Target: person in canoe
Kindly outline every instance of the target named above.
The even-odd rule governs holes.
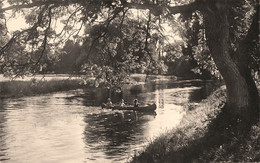
[[[138,107],[139,104],[137,99],[135,99],[134,102],[134,107]]]
[[[119,105],[121,107],[125,107],[125,104],[124,99],[122,99]]]
[[[106,105],[107,107],[111,107],[113,105],[111,99],[109,98],[108,97]]]

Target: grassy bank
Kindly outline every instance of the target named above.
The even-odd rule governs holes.
[[[71,90],[81,88],[84,86],[80,83],[83,82],[79,79],[69,79],[67,80],[50,80],[48,81],[44,80],[40,80],[20,81],[8,81],[0,82],[0,98],[18,97],[27,96],[31,96],[41,94],[50,93],[54,92]]]
[[[35,78],[28,77],[20,78],[10,81],[10,79],[9,78],[5,78],[4,76],[0,74],[0,98],[20,97],[27,96],[32,96],[40,94],[53,93],[51,92],[66,91],[80,88],[89,87],[87,86],[92,87],[94,84],[95,78],[93,77],[89,77],[83,76],[83,78],[81,78],[77,76],[70,76],[67,74],[56,74],[40,75],[36,75]],[[132,84],[140,81],[145,80],[145,75],[141,74],[134,74],[132,78],[131,76],[128,84]]]
[[[150,143],[145,150],[132,158],[131,162],[140,163],[165,162],[198,162],[221,161],[260,161],[260,122],[251,128],[249,135],[242,139],[237,137],[224,137],[221,139],[230,139],[227,141],[223,141],[226,143],[218,144],[214,142],[214,132],[213,139],[207,136],[209,132],[209,125],[221,111],[224,106],[226,98],[224,85],[209,97],[201,102],[199,106],[187,106],[187,113],[178,127],[161,135]]]

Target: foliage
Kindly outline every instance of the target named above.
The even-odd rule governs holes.
[[[16,71],[9,74],[31,71],[42,68],[38,65],[40,60],[46,53],[47,41],[50,51],[58,48],[66,38],[72,36],[88,48],[95,54],[104,49],[106,58],[114,58],[123,55],[129,55],[138,56],[138,65],[144,60],[149,66],[150,62],[160,63],[150,55],[156,53],[154,46],[158,43],[164,46],[163,43],[167,39],[161,35],[162,27],[160,23],[172,21],[175,28],[182,31],[183,38],[186,43],[186,48],[192,47],[193,58],[198,62],[199,69],[193,70],[200,73],[202,69],[207,69],[216,76],[220,76],[210,56],[206,43],[205,33],[203,27],[203,16],[199,11],[193,12],[184,12],[180,9],[176,10],[172,10],[174,5],[183,5],[192,4],[192,1],[186,1],[182,0],[178,1],[160,1],[156,0],[144,1],[140,1],[110,0],[112,1],[100,0],[96,1],[90,0],[86,1],[80,0],[64,1],[61,3],[54,1],[8,0],[9,4],[13,5],[7,9],[12,10],[14,15],[20,14],[23,15],[30,27],[26,30],[14,32],[11,40],[8,45],[2,47],[1,54],[5,56],[11,53],[15,53],[16,50],[11,48],[11,44],[23,51],[22,56],[24,62],[21,62],[5,60],[7,64],[8,69],[19,66],[21,72]],[[231,25],[232,47],[236,49],[234,42],[245,36],[245,32],[248,28],[251,20],[251,16],[254,10],[252,9],[253,1],[245,0],[234,4],[231,11],[230,22],[237,25]],[[149,12],[145,12],[136,20],[137,16],[129,13],[130,8],[145,9],[154,9]],[[182,13],[181,17],[185,19],[185,23],[179,21],[173,21],[177,17],[173,17],[169,14],[178,12]],[[65,25],[61,31],[55,30],[58,21]],[[259,60],[256,54],[251,61],[252,65],[257,65]],[[83,37],[79,37],[79,33],[84,26],[87,31]],[[88,44],[94,44],[95,48]],[[34,66],[23,66],[29,64]],[[15,59],[17,54],[14,54]],[[97,46],[100,46],[99,50]]]
[[[124,70],[122,70],[119,74],[119,70],[115,70],[111,68],[113,67],[107,66],[103,66],[101,67],[95,64],[86,64],[82,66],[82,73],[83,71],[85,75],[86,73],[86,83],[87,81],[89,76],[95,77],[94,86],[99,87],[97,86],[101,86],[106,87],[110,89],[112,88],[119,87],[125,82],[126,82],[129,76],[128,73],[124,73]]]
[[[13,13],[22,15],[30,26],[27,30],[13,32],[10,42],[1,49],[1,54],[5,59],[5,65],[1,70],[8,76],[18,76],[33,73],[45,73],[49,72],[64,73],[79,72],[80,66],[84,65],[96,65],[100,67],[107,66],[116,74],[123,73],[118,76],[127,76],[130,72],[153,73],[158,73],[163,74],[168,70],[164,62],[157,57],[161,53],[158,45],[164,40],[161,30],[158,26],[158,16],[152,16],[150,12],[141,12],[137,14],[136,11],[120,8],[124,1],[78,1],[74,4],[73,0],[69,3],[65,2],[58,4],[46,1],[14,1],[8,1],[12,6],[19,5],[24,6],[32,4],[35,7],[27,11],[22,7],[16,11],[14,6]],[[55,30],[58,19],[64,25],[61,31]],[[63,46],[62,42],[66,41],[66,37],[73,37],[76,45],[68,45],[74,43],[67,41]],[[79,36],[81,29],[85,29],[84,35]]]
[[[181,43],[177,43],[174,45],[168,45],[164,47],[164,50],[166,54],[165,59],[166,62],[174,62],[178,59],[183,56],[182,49],[183,44]]]
[[[3,13],[0,13],[0,47],[4,46],[7,42],[8,40],[7,31],[5,23],[5,17]],[[3,65],[5,61],[1,55],[0,56],[0,72],[1,74],[3,72],[2,68],[3,70]],[[2,8],[3,4],[3,2],[0,2],[0,9]]]
[[[85,33],[88,37],[86,38],[92,42],[84,47],[88,53],[83,60],[88,61],[84,66],[83,71],[94,71],[92,74],[98,79],[95,81],[101,81],[107,83],[108,85],[115,86],[119,84],[131,73],[136,72],[140,73],[163,74],[167,71],[167,67],[165,66],[163,61],[158,58],[158,49],[156,48],[158,43],[163,37],[159,32],[155,22],[141,17],[136,20],[134,18],[135,13],[132,11],[126,10],[120,15],[112,20],[109,25],[102,23],[86,28]],[[140,13],[142,16],[148,13]],[[147,33],[147,29],[152,32]],[[95,71],[97,66],[99,71]],[[145,24],[148,23],[149,27]]]
[[[222,78],[216,66],[210,53],[210,51],[206,43],[205,29],[204,26],[203,20],[203,16],[200,11],[197,11],[193,13],[190,13],[190,15],[182,15],[180,16],[178,21],[182,22],[183,25],[178,28],[181,33],[182,39],[186,41],[185,42],[184,46],[182,46],[182,51],[184,55],[189,56],[189,60],[192,62],[197,63],[194,65],[196,65],[192,70],[194,73],[199,74],[202,76],[205,76],[205,72],[210,73],[212,77]]]
[[[235,3],[230,7],[231,9],[229,21],[234,25],[230,26],[231,45],[232,57],[239,59],[240,57],[237,53],[239,52],[241,48],[240,46],[241,42],[244,43],[243,40],[247,39],[249,37],[252,42],[251,44],[247,43],[243,46],[247,47],[250,52],[249,54],[249,58],[247,61],[249,66],[252,70],[257,71],[259,72],[260,68],[260,59],[259,50],[260,46],[259,37],[257,36],[257,32],[259,35],[259,28],[252,34],[255,36],[250,36],[249,31],[250,31],[250,27],[253,22],[255,12],[257,12],[254,7],[257,3],[259,6],[259,1],[255,0],[246,0],[244,1],[238,1]],[[236,19],[232,19],[232,17],[234,18]],[[259,13],[259,8],[258,11]]]
[[[65,44],[62,49],[56,51],[57,60],[58,60],[55,64],[54,68],[53,69],[54,72],[60,74],[66,74],[79,73],[81,69],[81,65],[83,64],[83,60],[81,60],[82,50],[81,50],[82,48],[78,42],[74,43],[74,41],[72,40],[68,40]]]
[[[201,74],[202,70],[207,70],[210,72],[212,76],[214,76],[218,78],[222,78],[213,60],[213,59],[210,54],[210,51],[207,45],[206,44],[205,32],[204,29],[200,29],[199,33],[198,34],[198,43],[197,45],[192,47],[193,56],[197,63],[198,63],[199,67],[194,69],[195,72]]]

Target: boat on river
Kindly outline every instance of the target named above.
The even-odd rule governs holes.
[[[125,107],[115,105],[111,106],[107,106],[106,104],[102,104],[102,106],[101,107],[106,109],[119,110],[128,110],[132,111],[145,112],[151,112],[155,111],[157,106],[155,105],[157,104],[153,104],[144,106],[137,106],[139,107],[131,106],[126,106],[128,105],[124,106]]]

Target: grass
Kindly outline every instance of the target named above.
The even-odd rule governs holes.
[[[240,162],[249,161],[260,161],[260,122],[252,127],[248,135],[242,135],[239,137],[232,136],[229,134],[225,134],[217,129],[218,126],[211,126],[212,122],[219,117],[221,110],[223,110],[226,100],[225,87],[222,86],[206,99],[201,102],[199,106],[187,106],[187,113],[178,127],[161,135],[154,140],[141,152],[133,157],[130,162],[137,163],[170,162],[201,162],[224,161],[236,161]],[[225,129],[229,130],[228,127]]]
[[[48,80],[32,78],[31,80],[26,80],[22,81],[20,80],[4,81],[0,82],[0,98],[14,98],[26,96],[32,96],[40,94],[53,93],[51,92],[66,91],[81,88],[87,87],[93,85],[94,80],[92,78],[80,79],[71,79],[73,78],[67,79],[56,79]],[[134,79],[129,80],[133,83],[142,79],[138,79],[143,76],[140,75]],[[58,77],[62,77],[60,74]],[[64,75],[65,78],[68,75]]]
[[[42,80],[38,80],[32,79],[34,80],[26,81],[10,81],[0,82],[0,98],[20,97],[25,96],[31,96],[41,94],[50,93],[54,92],[71,90],[81,88],[84,86],[80,83],[83,82],[79,79],[58,80],[52,80],[48,81]]]

